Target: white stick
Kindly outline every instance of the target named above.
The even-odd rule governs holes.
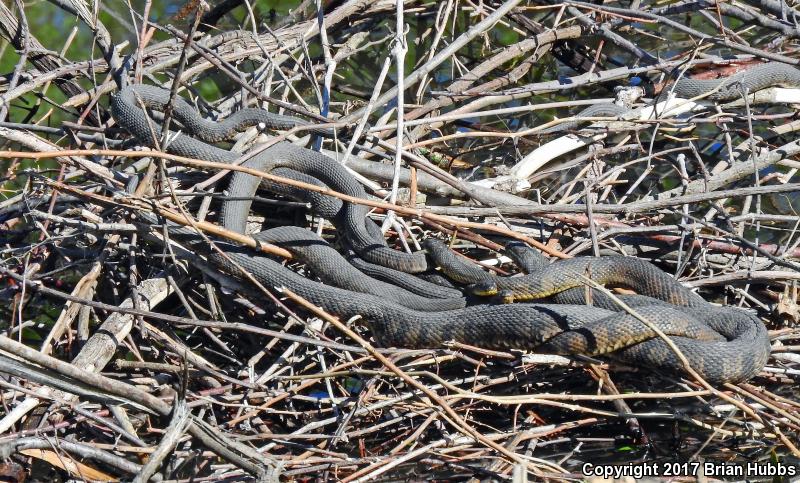
[[[397,75],[396,118],[396,144],[394,160],[394,170],[389,202],[395,205],[397,198],[402,162],[404,139],[404,92],[405,88],[404,77],[405,58],[407,51],[405,35],[404,10],[404,0],[396,0],[396,35],[393,50]],[[382,226],[382,231],[386,232],[389,228],[395,224],[395,214],[394,210],[389,210]]]
[[[520,191],[529,187],[527,179],[552,160],[558,157],[581,148],[606,137],[608,133],[600,133],[590,137],[586,137],[569,134],[553,140],[539,147],[521,159],[510,171],[509,175],[479,181],[474,184],[486,187],[493,187],[499,184],[510,184],[512,191]],[[628,127],[631,121],[647,121],[677,116],[694,110],[704,105],[699,103],[679,98],[673,97],[653,105],[629,111],[621,115],[621,121],[598,123],[589,127],[605,127],[612,129]]]

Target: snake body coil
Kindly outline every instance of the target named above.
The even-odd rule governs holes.
[[[367,198],[364,189],[339,163],[317,152],[299,147],[287,142],[279,142],[247,160],[243,166],[268,172],[276,168],[285,168],[314,177],[332,189],[357,198]],[[369,261],[410,273],[422,272],[428,268],[424,252],[411,254],[402,253],[387,247],[385,241],[369,223],[375,224],[366,218],[369,208],[363,205],[347,203],[343,205],[333,221],[341,227],[349,243],[361,256]],[[149,107],[162,110],[169,102],[169,90],[150,86],[134,85],[114,94],[111,99],[111,111],[114,118],[132,134],[147,145],[154,145],[153,136],[161,140],[161,126],[149,121],[139,102]],[[223,223],[226,228],[243,233],[252,200],[260,183],[260,179],[245,173],[237,172],[232,176],[227,195],[237,200],[223,204]],[[188,157],[224,163],[232,163],[238,160],[239,155],[186,135],[172,136],[168,149],[172,153]],[[181,98],[174,103],[173,114],[185,126],[201,125],[197,111]],[[234,128],[248,125],[241,117],[235,122],[217,132],[214,137],[223,134],[231,135]],[[271,117],[270,113],[263,113],[258,118],[260,123]],[[314,202],[314,197],[303,200]]]
[[[248,270],[262,283],[276,287],[286,287],[324,309],[345,318],[361,315],[381,345],[416,348],[437,347],[450,340],[487,348],[531,350],[544,345],[548,352],[563,354],[602,354],[613,351],[615,357],[627,362],[670,371],[680,371],[683,365],[663,339],[657,338],[636,318],[628,314],[584,305],[562,304],[531,304],[481,305],[439,312],[416,311],[371,295],[352,292],[310,281],[266,257],[239,246],[227,245],[224,249],[228,257]],[[765,327],[757,318],[742,310],[730,308],[716,308],[708,304],[696,307],[677,307],[665,304],[636,307],[637,312],[664,331],[678,335],[671,338],[695,370],[710,382],[744,381],[758,373],[766,363],[770,349]],[[212,259],[226,272],[236,274],[239,270],[227,259],[212,255]],[[708,327],[721,336],[710,341]]]
[[[268,257],[226,242],[217,243],[227,256],[211,253],[209,259],[226,272],[240,276],[239,265],[269,287],[286,287],[324,309],[343,317],[362,316],[378,341],[383,345],[409,347],[436,347],[450,340],[491,348],[533,349],[540,346],[560,354],[603,354],[614,351],[614,356],[629,362],[671,371],[681,370],[682,364],[668,345],[634,316],[595,306],[575,304],[537,304],[479,305],[449,310],[437,304],[461,304],[462,300],[441,299],[416,305],[409,296],[387,298],[381,288],[372,291],[361,282],[338,274],[343,258],[306,252],[309,262],[315,258],[318,265],[314,270],[335,287],[309,280]],[[653,266],[633,259],[584,259],[545,266],[540,259],[528,258],[528,269],[542,278],[538,286],[525,288],[512,283],[505,288],[518,291],[520,298],[536,298],[581,285],[575,281],[578,274],[609,281],[627,280],[629,286],[661,301],[638,297],[636,311],[669,335],[695,370],[711,382],[744,381],[759,372],[769,355],[769,343],[763,323],[747,312],[731,308],[714,308]],[[363,198],[364,190],[339,164],[321,154],[285,143],[278,143],[252,157],[247,166],[267,171],[277,168],[301,172],[342,193]],[[366,207],[343,202],[335,215],[335,222],[341,227],[345,237],[362,257],[418,272],[428,268],[423,252],[406,256],[388,248],[379,233],[365,221]],[[166,90],[134,86],[112,97],[112,114],[121,125],[148,145],[153,144],[151,132],[160,139],[161,127],[149,125],[144,111],[138,106],[137,96],[150,107],[161,108],[166,101]],[[174,137],[168,149],[183,156],[230,163],[237,159],[237,155],[184,135]],[[221,209],[224,227],[242,232],[251,202],[226,198]],[[232,198],[252,197],[258,186],[258,178],[237,171],[228,190]],[[288,246],[299,240],[310,240],[308,232],[296,233],[291,228],[265,231],[259,238],[275,240]],[[175,106],[175,116],[186,128],[197,113],[189,105],[179,101]],[[313,248],[328,250],[327,243]],[[406,305],[424,307],[418,311]],[[638,279],[625,279],[634,274]]]
[[[787,64],[772,62],[748,67],[734,75],[717,79],[695,79],[684,77],[678,80],[673,88],[676,96],[687,99],[702,96],[706,99],[716,101],[728,101],[741,98],[745,90],[749,94],[768,87],[778,86],[785,87],[795,87],[800,86],[800,70]]]

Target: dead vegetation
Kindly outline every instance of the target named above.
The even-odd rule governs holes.
[[[753,97],[723,106],[697,99],[697,110],[651,118],[592,119],[580,136],[541,135],[541,129],[566,121],[586,105],[631,94],[627,107],[644,107],[677,77],[726,75],[762,61],[797,63],[798,11],[781,1],[581,3],[368,2],[302,3],[287,14],[241,1],[191,2],[172,18],[151,16],[149,1],[129,11],[98,1],[98,13],[79,0],[59,0],[51,7],[80,22],[80,34],[93,48],[87,58],[70,58],[67,45],[41,45],[27,7],[0,5],[0,34],[17,55],[14,68],[0,79],[0,136],[3,140],[0,271],[4,332],[0,339],[0,445],[8,478],[159,481],[230,481],[282,479],[407,480],[583,479],[582,464],[693,461],[798,463],[800,345],[797,318],[798,247],[796,101]],[[757,310],[771,332],[774,353],[762,374],[747,383],[709,388],[693,380],[603,361],[490,351],[458,344],[427,351],[375,348],[358,320],[340,321],[280,287],[259,287],[219,272],[201,254],[166,241],[159,227],[142,224],[136,214],[146,210],[214,236],[254,246],[253,240],[214,225],[226,180],[218,166],[143,149],[109,117],[107,96],[125,82],[171,85],[177,79],[185,96],[210,114],[224,116],[250,102],[338,127],[343,137],[322,147],[348,155],[376,199],[358,201],[373,205],[375,219],[387,219],[393,245],[412,249],[427,232],[451,234],[456,248],[506,274],[517,270],[495,254],[500,236],[521,239],[555,257],[623,253],[654,261],[711,301]],[[304,204],[262,192],[254,214],[263,226],[310,226],[336,241],[331,225],[310,216]],[[258,134],[252,129],[231,147],[241,151]],[[313,278],[301,265],[287,259],[287,265]],[[290,139],[304,136],[301,131],[278,134]]]

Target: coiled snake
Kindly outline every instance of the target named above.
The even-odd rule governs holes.
[[[744,310],[713,307],[652,265],[631,258],[570,260],[547,265],[535,259],[528,263],[540,285],[518,291],[530,300],[554,295],[566,303],[521,303],[498,305],[483,304],[459,308],[463,299],[439,299],[441,305],[425,302],[409,293],[399,298],[383,296],[383,291],[364,293],[364,281],[345,277],[345,258],[333,256],[317,257],[315,269],[328,284],[313,281],[294,272],[266,256],[226,242],[216,242],[228,257],[212,253],[208,257],[224,271],[237,275],[239,264],[268,287],[286,287],[326,310],[343,317],[362,316],[375,337],[383,345],[405,347],[436,347],[451,339],[483,347],[533,349],[539,347],[553,353],[594,355],[614,352],[613,356],[626,362],[671,371],[681,371],[681,361],[667,344],[633,315],[618,311],[612,302],[597,294],[594,306],[585,305],[571,288],[581,286],[584,273],[601,283],[619,281],[645,295],[625,298],[638,313],[667,333],[699,375],[712,382],[743,381],[758,373],[766,362],[770,349],[766,330],[760,320]],[[334,202],[295,191],[288,194],[310,202],[314,208],[332,218],[351,246],[366,260],[416,273],[428,268],[424,253],[404,254],[389,248],[361,205]],[[347,195],[365,197],[364,190],[337,162],[318,153],[284,142],[262,151],[246,162],[248,166],[266,171],[283,168],[282,175],[301,173]],[[112,96],[111,113],[119,124],[149,146],[155,145],[152,136],[161,137],[160,125],[150,123],[139,103],[161,110],[168,101],[168,91],[156,87],[132,86]],[[239,199],[252,197],[258,186],[258,178],[238,172],[233,176],[227,193],[232,199],[223,200],[221,222],[225,227],[242,233],[251,202]],[[172,136],[169,151],[184,156],[232,164],[239,156],[187,135]],[[303,229],[282,227],[257,234],[257,238],[279,240],[286,246],[322,242]],[[178,98],[173,110],[176,119],[191,133],[199,115],[184,99]],[[215,141],[254,121],[239,119],[234,123],[213,128]],[[271,123],[271,117],[258,113],[259,122]],[[200,248],[197,238],[189,242]],[[634,272],[638,279],[626,278]]]

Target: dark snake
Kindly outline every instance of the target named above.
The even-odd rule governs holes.
[[[749,94],[768,87],[800,87],[800,70],[790,65],[774,62],[752,65],[730,76],[716,79],[695,79],[687,77],[681,77],[671,86],[664,89],[661,95],[671,91],[679,98],[688,99],[703,96],[703,98],[712,101],[731,101],[742,97],[745,91]],[[573,119],[542,130],[539,134],[553,134],[570,130],[575,130],[581,122],[581,118],[610,117],[616,118],[630,109],[611,103],[601,103],[592,105],[578,113]]]
[[[611,353],[624,362],[671,371],[681,371],[682,363],[666,342],[634,316],[618,310],[601,296],[596,299],[608,308],[577,303],[522,303],[499,305],[484,304],[455,309],[436,304],[462,304],[462,299],[439,298],[427,303],[405,294],[401,298],[385,296],[385,291],[398,292],[391,284],[370,293],[354,273],[342,278],[347,260],[328,251],[316,259],[314,271],[329,283],[320,283],[297,274],[271,258],[223,241],[216,243],[227,256],[211,252],[208,258],[226,273],[241,275],[237,263],[267,287],[285,287],[330,312],[345,318],[361,316],[380,345],[403,347],[437,347],[450,340],[483,347],[528,349],[541,348],[551,353],[597,355]],[[636,311],[667,334],[699,374],[711,382],[743,381],[757,374],[766,363],[770,348],[765,326],[754,315],[740,309],[712,306],[652,265],[633,258],[567,260],[550,265],[524,255],[518,258],[530,273],[525,277],[542,279],[538,286],[526,289],[519,298],[535,299],[574,293],[584,274],[601,283],[620,281],[644,295],[626,298]],[[337,162],[318,153],[287,143],[279,143],[253,156],[246,165],[266,171],[279,168],[309,175],[335,190],[353,196],[366,197],[363,189]],[[331,215],[350,245],[365,259],[393,268],[404,264],[387,259],[415,260],[422,252],[409,257],[386,246],[375,227],[369,227],[365,208],[351,203],[334,204],[339,212]],[[117,122],[147,145],[154,145],[151,132],[160,138],[160,126],[150,124],[136,97],[149,107],[159,109],[166,103],[167,90],[134,85],[113,96],[110,107]],[[251,201],[237,199],[252,197],[258,186],[259,178],[238,172],[232,178],[228,194],[236,200],[223,200],[221,221],[224,227],[243,232]],[[168,151],[184,156],[232,164],[239,156],[183,134],[172,137]],[[298,254],[303,246],[321,247],[320,239],[306,230],[282,227],[257,234],[259,239],[278,241],[278,234],[289,236],[280,242]],[[198,113],[180,97],[175,104],[175,117],[187,130]],[[418,272],[427,267],[426,259],[414,268]],[[623,276],[633,273],[638,276],[632,283]],[[517,282],[513,282],[501,290],[515,290]],[[228,131],[241,129],[241,125],[224,127]],[[422,311],[408,306],[422,302]],[[314,256],[300,255],[310,261]],[[367,285],[378,281],[368,278]]]
[[[321,194],[289,190],[292,194],[318,208],[327,202],[333,205],[320,214],[333,217],[333,222],[343,233],[349,243],[365,260],[409,273],[423,272],[428,268],[424,252],[410,254],[399,252],[388,247],[382,235],[373,222],[366,217],[370,207],[352,203],[340,204]],[[287,142],[279,142],[245,161],[243,166],[266,172],[282,167],[280,174],[300,173],[293,178],[308,181],[302,174],[310,175],[334,190],[358,198],[367,198],[364,189],[342,165],[317,152],[299,147]],[[169,103],[169,91],[155,86],[135,85],[113,94],[111,100],[111,112],[116,121],[146,145],[156,146],[153,136],[160,140],[162,136],[160,124],[149,121],[141,105],[161,110]],[[260,111],[258,116],[251,120],[241,116],[220,122],[215,130],[208,128],[207,123],[201,123],[197,112],[183,97],[175,97],[172,113],[186,130],[201,138],[210,132],[209,142],[231,137],[238,131],[259,123],[269,128],[286,128],[285,116],[273,122],[271,113],[258,109],[248,109],[249,112]],[[234,172],[228,187],[228,196],[237,199],[223,204],[222,224],[227,228],[244,234],[250,206],[261,179],[241,172]],[[189,136],[172,136],[166,151],[182,156],[223,163],[235,163],[241,156]],[[334,214],[337,205],[342,207]],[[190,130],[200,126],[200,131]]]

